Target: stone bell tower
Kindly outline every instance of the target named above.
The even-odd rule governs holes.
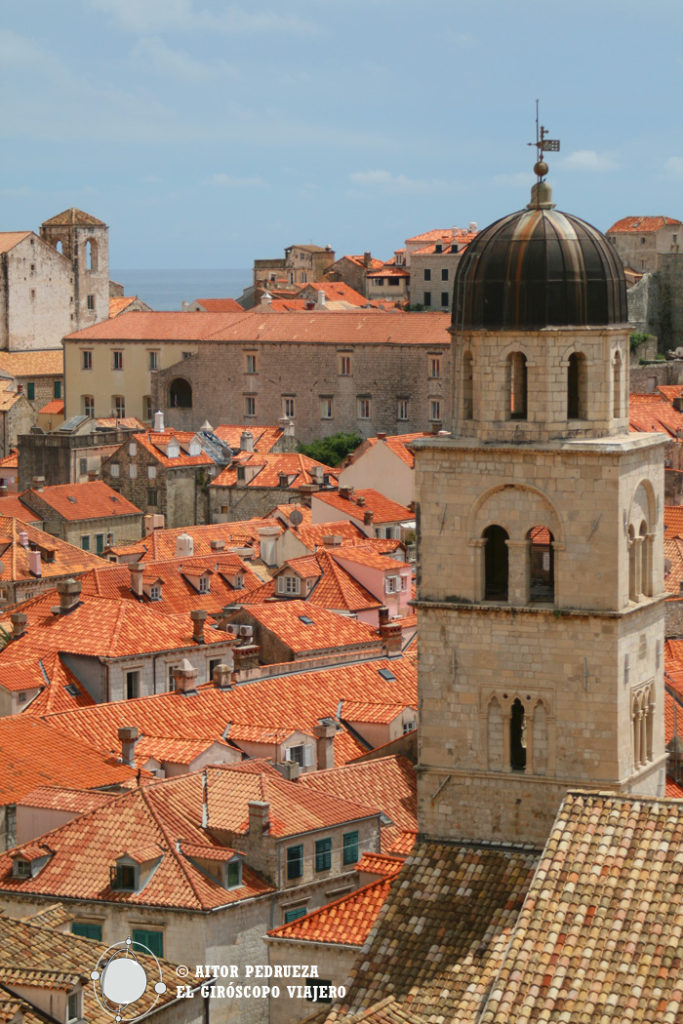
[[[422,439],[415,444],[420,531],[419,642],[420,739],[418,782],[420,830],[428,836],[479,841],[544,842],[564,793],[572,787],[656,795],[664,792],[663,661],[663,440],[657,435],[628,435],[629,334],[623,265],[605,237],[583,220],[556,210],[546,181],[547,165],[539,158],[530,204],[481,231],[465,252],[455,277],[452,328],[454,436]]]
[[[40,229],[41,237],[71,261],[73,267],[74,309],[74,331],[109,318],[109,268],[108,227],[104,222],[76,208],[70,208],[44,222]]]

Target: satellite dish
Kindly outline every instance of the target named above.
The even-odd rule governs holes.
[[[292,512],[290,516],[290,522],[295,528],[302,523],[304,518],[302,512],[296,507]]]

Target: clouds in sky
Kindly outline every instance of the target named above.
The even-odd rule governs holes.
[[[213,7],[205,3],[195,3],[191,0],[88,0],[89,8],[107,15],[127,31],[140,34],[167,32],[240,34],[293,32],[308,35],[314,34],[319,30],[312,20],[300,18],[288,12],[283,14],[275,10],[251,9],[234,4],[213,3]]]

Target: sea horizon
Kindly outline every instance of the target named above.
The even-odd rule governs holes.
[[[174,269],[152,268],[111,268],[110,278],[123,286],[125,295],[135,295],[156,311],[181,311],[183,301],[191,302],[198,298],[238,298],[252,280],[252,270],[248,268]]]

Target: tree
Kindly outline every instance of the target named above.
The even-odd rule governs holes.
[[[300,443],[298,447],[299,452],[326,465],[333,467],[338,466],[349,453],[355,450],[362,441],[362,436],[355,434],[339,433],[313,441],[309,444]]]

